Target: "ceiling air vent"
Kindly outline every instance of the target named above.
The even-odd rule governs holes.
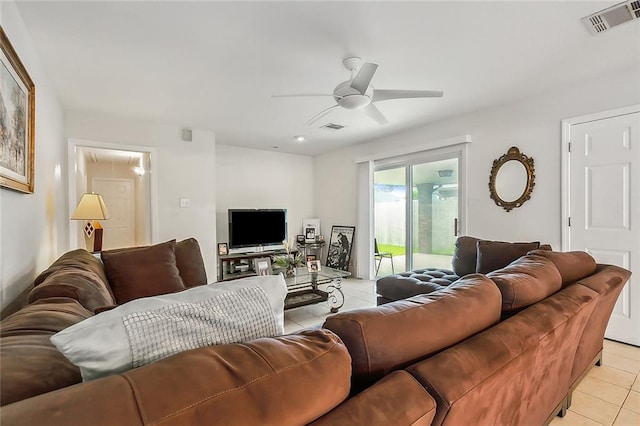
[[[630,0],[613,6],[583,18],[582,20],[592,34],[597,34],[619,25],[636,19],[640,19],[640,0]]]
[[[320,127],[322,128],[326,128],[334,130],[339,130],[344,128],[345,126],[333,123],[329,123]]]

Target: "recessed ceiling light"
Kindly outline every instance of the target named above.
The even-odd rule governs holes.
[[[305,141],[305,137],[303,136],[295,136],[294,139],[298,142],[303,142]]]

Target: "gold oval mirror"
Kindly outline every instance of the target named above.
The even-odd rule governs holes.
[[[497,205],[503,208],[508,212],[514,208],[519,207],[526,201],[530,199],[533,188],[535,184],[534,160],[521,153],[517,147],[511,147],[507,152],[499,158],[493,161],[493,165],[491,171],[489,185],[491,197]]]

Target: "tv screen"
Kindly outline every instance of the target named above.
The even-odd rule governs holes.
[[[229,244],[230,248],[236,248],[260,246],[279,245],[287,238],[287,226],[286,209],[228,209],[229,225]]]

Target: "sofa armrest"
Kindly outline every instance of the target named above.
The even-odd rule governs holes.
[[[373,426],[378,425],[382,426],[389,425],[401,426],[406,425],[430,425],[435,415],[436,407],[434,400],[415,378],[405,371],[398,370],[385,377],[366,390],[349,399],[325,415],[310,424],[316,426],[366,425]]]

